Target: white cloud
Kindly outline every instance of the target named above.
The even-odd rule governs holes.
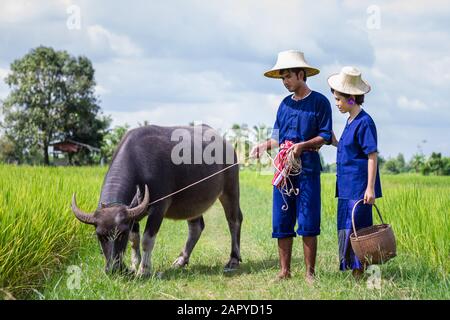
[[[246,123],[250,126],[258,124],[265,124],[272,126],[275,119],[276,111],[274,104],[278,105],[282,97],[268,94],[252,93],[246,93],[234,94],[230,93],[230,98],[225,101],[189,102],[190,103],[176,102],[153,103],[149,101],[146,106],[145,102],[138,111],[119,110],[119,111],[113,110],[106,112],[112,114],[114,120],[113,125],[122,125],[126,123],[133,127],[146,120],[153,124],[167,125],[186,124],[193,121],[200,121],[216,128],[224,130],[231,127],[235,123]]]
[[[140,56],[143,51],[126,36],[113,33],[108,30],[102,26],[98,25],[87,26],[87,31],[88,37],[90,41],[91,46],[95,48],[100,50],[109,49],[116,54],[122,56]]]
[[[0,80],[2,83],[7,76],[8,76],[9,72],[9,70],[1,68],[0,69]]]
[[[408,98],[404,96],[400,96],[397,100],[397,104],[400,108],[412,111],[424,111],[428,109],[427,105],[423,102],[418,99],[408,99]]]
[[[4,81],[7,76],[8,76],[9,72],[9,70],[0,67],[0,99],[4,99],[7,97],[9,90],[8,92],[8,88],[5,82]]]
[[[29,25],[36,24],[44,20],[50,20],[60,15],[63,20],[67,18],[66,10],[72,3],[78,1],[68,0],[48,0],[44,1],[22,0],[1,0],[0,21],[0,25],[5,24],[11,27],[13,24]]]
[[[144,104],[147,108],[149,104],[178,102],[183,103],[200,102],[198,103],[225,101],[233,91],[234,86],[230,79],[217,70],[191,70],[192,68],[186,61],[172,58],[163,59],[157,58],[118,58],[99,63],[94,66],[97,71],[96,78],[98,82],[112,94],[104,98],[105,106],[111,109],[124,108],[122,98],[133,97],[127,101],[127,109],[135,111],[142,109]]]
[[[101,85],[96,85],[95,88],[95,92],[96,94],[102,96],[102,95],[106,95],[111,92],[109,91],[111,90],[109,90],[103,86]]]
[[[20,0],[14,1],[16,0],[8,1],[4,0],[2,3],[0,13],[0,20],[4,23],[20,23],[24,21],[28,21],[35,16],[39,15],[42,11],[42,7],[38,3],[34,1]]]
[[[450,127],[450,113],[448,85],[450,78],[450,31],[447,17],[450,9],[445,1],[375,1],[381,11],[381,30],[368,30],[366,23],[368,16],[367,9],[374,1],[307,1],[289,0],[278,2],[271,0],[225,1],[206,1],[201,0],[164,2],[137,0],[129,3],[101,0],[93,2],[88,0],[39,2],[18,0],[3,1],[0,16],[0,52],[8,64],[39,44],[66,50],[75,55],[84,54],[93,61],[96,72],[96,93],[101,96],[103,113],[112,114],[115,124],[129,123],[134,126],[145,120],[158,124],[186,124],[191,121],[199,120],[221,128],[237,123],[272,125],[280,101],[287,93],[279,81],[263,78],[262,73],[273,65],[278,51],[292,48],[303,50],[308,61],[322,70],[319,75],[308,80],[309,85],[329,98],[332,105],[335,131],[340,135],[346,116],[336,111],[326,80],[331,73],[338,72],[343,65],[355,65],[362,70],[363,76],[372,86],[372,91],[367,95],[364,107],[373,117],[379,130],[380,147],[384,156],[394,155],[402,151],[406,154],[413,152],[420,137],[431,137],[434,131],[446,141],[450,139],[449,132],[438,128]],[[69,31],[66,26],[67,15],[66,8],[73,3],[81,8],[81,30]],[[410,136],[396,133],[396,128],[405,128],[405,124],[416,133]],[[326,161],[334,161],[334,148],[324,151]],[[447,145],[436,144],[437,151],[450,150]]]
[[[398,0],[394,1],[385,1],[381,4],[384,11],[391,12],[395,12],[400,17],[406,18],[417,17],[421,17],[425,14],[444,14],[450,12],[450,10],[448,7],[448,1],[444,0],[433,0],[429,1],[415,0]]]

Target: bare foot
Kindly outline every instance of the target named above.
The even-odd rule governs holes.
[[[305,283],[306,281],[307,285],[312,286],[314,284],[315,280],[315,278],[314,274],[308,273],[305,276]]]
[[[280,271],[280,273],[271,281],[274,283],[281,282],[279,281],[287,280],[291,278],[291,274],[290,271],[285,271],[287,272]]]
[[[352,274],[355,280],[361,280],[363,278],[364,272],[363,270],[358,269],[354,269],[352,272]]]
[[[287,279],[291,278],[291,274],[290,271],[281,271],[277,276],[278,279]]]

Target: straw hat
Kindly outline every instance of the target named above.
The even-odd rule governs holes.
[[[328,83],[331,88],[337,91],[345,94],[356,95],[361,95],[365,94],[369,92],[371,88],[369,84],[361,78],[361,72],[356,68],[351,66],[343,67],[340,73],[331,75],[328,79]]]
[[[264,73],[265,76],[271,78],[281,78],[279,71],[283,69],[298,68],[302,68],[306,71],[306,76],[308,77],[316,75],[320,72],[319,69],[313,67],[309,65],[306,61],[304,57],[304,53],[299,51],[291,50],[286,51],[281,51],[278,55],[277,61],[274,67],[270,70]]]

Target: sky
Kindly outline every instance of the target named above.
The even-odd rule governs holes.
[[[0,100],[8,95],[9,89],[3,80],[9,71],[10,64],[37,46],[50,46],[57,50],[66,50],[72,55],[89,57],[96,71],[96,90],[103,113],[112,116],[113,126],[127,124],[134,127],[146,120],[153,125],[185,125],[193,121],[206,123],[224,132],[235,123],[272,126],[280,101],[289,94],[279,80],[265,78],[262,74],[275,64],[278,52],[291,49],[303,51],[309,64],[320,69],[319,75],[309,78],[306,82],[311,89],[323,93],[330,101],[333,112],[333,129],[339,139],[347,116],[338,113],[326,79],[346,65],[356,66],[373,89],[365,98],[364,108],[377,124],[379,153],[387,159],[402,152],[408,161],[419,150],[428,155],[434,151],[450,157],[450,4],[446,1],[399,0],[395,1],[369,1],[221,0],[118,1],[58,0],[0,0]],[[335,148],[326,146],[321,151],[327,163],[335,162]]]

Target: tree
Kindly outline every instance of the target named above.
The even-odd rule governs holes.
[[[399,167],[398,164],[397,159],[389,159],[384,163],[383,168],[383,170],[388,173],[396,174],[400,173]]]
[[[399,153],[397,157],[395,158],[391,158],[387,160],[382,164],[383,170],[384,172],[396,174],[400,173],[405,172],[408,170],[404,157],[402,153]],[[380,156],[378,159],[380,160]]]
[[[248,163],[249,153],[250,152],[249,133],[248,125],[244,123],[241,125],[237,124],[233,124],[231,130],[232,134],[229,140],[233,146],[237,154],[238,161],[242,163],[243,162]]]
[[[9,138],[5,136],[1,136],[0,139],[0,162],[7,163],[17,162],[17,157],[16,153],[17,153],[15,144]]]
[[[425,163],[425,157],[423,154],[419,153],[418,154],[414,154],[409,164],[409,166],[411,169],[413,171],[417,173],[421,172],[423,167]]]
[[[69,138],[84,143],[99,147],[103,137],[111,121],[110,117],[97,117],[100,111],[97,98],[94,94],[95,83],[94,76],[94,69],[89,59],[83,56],[75,57],[70,56],[66,51],[56,51],[49,47],[40,46],[32,50],[22,58],[14,61],[10,66],[11,72],[4,80],[12,90],[2,105],[4,117],[4,124],[5,134],[16,146],[21,153],[21,160],[26,161],[29,156],[37,152],[41,154],[45,165],[49,164],[48,148],[51,142],[63,140]]]
[[[112,157],[119,143],[128,130],[130,128],[128,124],[126,124],[122,126],[117,126],[109,132],[104,136],[103,143],[101,148],[101,152],[103,156],[108,163],[110,163],[112,159]]]
[[[148,120],[144,120],[142,123],[138,122],[138,126],[141,127],[149,126],[150,124]]]
[[[436,153],[434,151],[426,162],[422,169],[422,173],[425,175],[431,174],[438,175],[444,175],[446,170],[446,159],[442,157],[441,153]]]
[[[396,164],[397,168],[400,173],[402,172],[406,172],[407,170],[406,162],[405,161],[404,157],[402,153],[399,153],[396,159]]]
[[[262,124],[258,125],[254,125],[253,128],[253,133],[255,137],[255,143],[258,144],[263,142],[269,139],[270,138],[269,129],[265,124]],[[260,157],[256,159],[256,168],[259,173],[261,170],[261,159]]]
[[[258,125],[254,125],[253,128],[254,133],[256,138],[256,142],[259,143],[265,141],[270,138],[269,128],[264,124],[260,124]]]
[[[387,161],[378,153],[377,156],[377,162],[379,169],[379,170],[383,170],[385,162]]]
[[[444,166],[443,173],[445,175],[450,175],[450,157],[444,157],[443,159],[444,163],[443,168]]]
[[[378,153],[377,156],[377,162],[379,166],[383,166],[386,161],[385,158]]]

